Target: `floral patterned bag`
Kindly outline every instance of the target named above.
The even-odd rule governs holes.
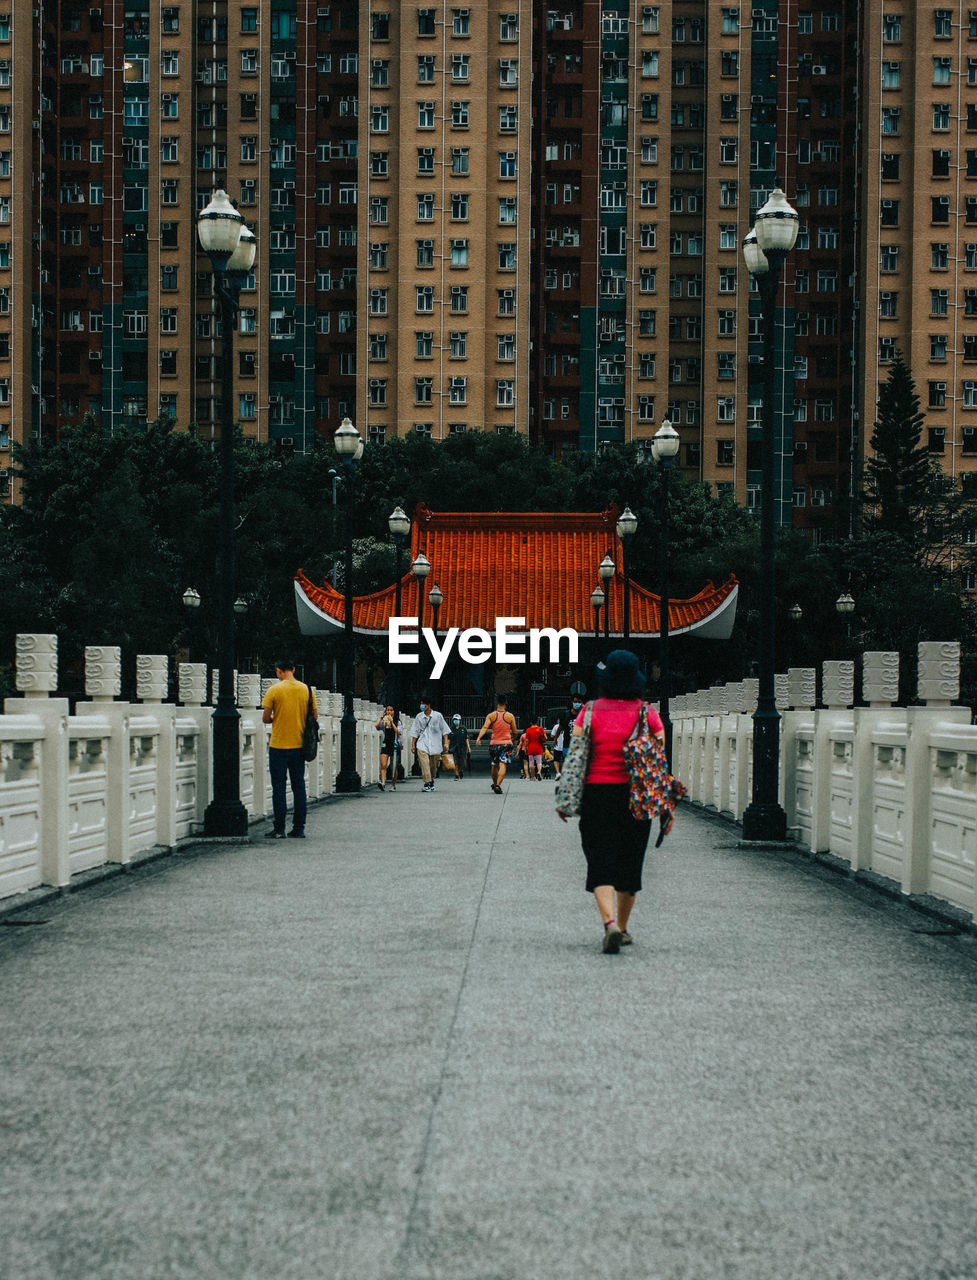
[[[565,817],[579,816],[581,810],[582,798],[591,749],[590,726],[593,703],[588,703],[584,715],[582,736],[570,735],[568,744],[559,778],[555,786],[556,811]]]
[[[658,845],[671,828],[676,804],[688,793],[684,785],[670,774],[664,746],[652,732],[648,717],[648,707],[645,703],[640,711],[635,727],[623,748],[624,763],[631,780],[629,803],[630,814],[637,820],[646,820],[661,816],[661,830]]]

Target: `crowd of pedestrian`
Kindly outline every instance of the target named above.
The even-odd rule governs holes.
[[[665,729],[657,710],[643,700],[645,677],[633,652],[615,649],[597,669],[597,699],[587,703],[575,696],[569,714],[561,710],[548,730],[535,719],[521,731],[503,693],[499,694],[474,740],[477,747],[488,736],[492,792],[500,795],[508,769],[516,762],[521,777],[536,782],[555,774],[558,817],[578,816],[581,844],[587,870],[585,888],[594,898],[603,926],[602,951],[613,954],[633,942],[628,926],[642,880],[642,871],[653,815],[661,819],[660,843],[670,828],[675,804],[685,789],[670,776],[664,752]],[[263,720],[271,725],[269,759],[273,804],[272,838],[304,838],[307,805],[305,781],[306,726],[317,713],[313,691],[295,677],[293,663],[284,659],[275,667],[278,678],[263,700]],[[471,769],[472,743],[460,714],[452,714],[450,725],[425,690],[406,736],[394,705],[387,705],[374,726],[381,736],[379,791],[394,790],[407,769],[421,775],[423,792],[431,794],[442,771],[460,782]],[[292,786],[293,826],[286,832],[287,785]],[[409,745],[407,762],[403,760],[405,740]]]

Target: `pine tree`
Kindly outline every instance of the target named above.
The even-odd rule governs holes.
[[[927,539],[944,496],[939,468],[926,448],[920,444],[924,419],[912,374],[898,352],[879,396],[878,416],[870,443],[874,453],[866,464],[863,500],[870,509],[865,515],[865,528],[870,531],[895,534],[916,547]]]

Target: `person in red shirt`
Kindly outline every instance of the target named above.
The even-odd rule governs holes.
[[[633,941],[626,928],[641,885],[643,862],[651,825],[650,820],[634,820],[629,809],[630,779],[624,763],[623,747],[646,708],[641,696],[646,681],[635,654],[623,649],[613,651],[598,671],[599,696],[592,707],[590,727],[591,746],[578,828],[587,865],[586,889],[593,894],[604,925],[603,952],[614,954]],[[664,742],[664,725],[657,711],[649,705],[646,712],[651,732]],[[586,705],[574,721],[573,736],[582,736]]]
[[[539,725],[534,723],[525,730],[519,744],[524,747],[528,760],[529,777],[534,780],[541,780],[543,753],[543,746],[547,737],[546,731]]]

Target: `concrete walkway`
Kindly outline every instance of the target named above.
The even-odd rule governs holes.
[[[977,944],[929,932],[940,926],[790,855],[738,851],[735,829],[684,808],[664,848],[650,854],[631,947],[615,957],[600,954],[598,914],[586,893],[575,824],[562,826],[552,812],[552,785],[514,781],[496,798],[482,773],[423,796],[418,782],[314,808],[309,839],[190,851],[75,895],[14,914],[0,930],[0,1268],[5,1280],[153,1280],[164,1277],[276,1280],[713,1280],[975,1280],[977,1263]]]

